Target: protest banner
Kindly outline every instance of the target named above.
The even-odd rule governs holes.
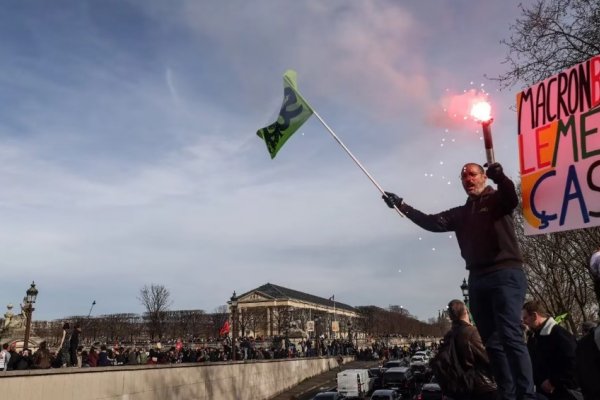
[[[525,234],[530,235],[563,231],[600,225],[600,54],[528,88],[517,94],[518,136],[522,197]]]

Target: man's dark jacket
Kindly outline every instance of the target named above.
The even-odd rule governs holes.
[[[482,274],[506,268],[522,267],[522,259],[515,233],[512,212],[518,204],[518,199],[513,182],[506,176],[498,183],[498,191],[488,185],[479,196],[473,198],[469,197],[464,205],[436,214],[427,215],[405,203],[400,206],[400,211],[415,223],[424,229],[434,232],[441,232],[454,231],[461,250],[461,254],[466,262],[466,267],[473,275]]]
[[[578,382],[580,384],[585,400],[596,400],[600,399],[600,326],[593,331],[584,336],[577,342],[576,357],[576,362]]]
[[[546,379],[559,391],[569,388],[576,388],[575,373],[575,362],[576,342],[574,336],[555,322],[553,318],[548,318],[540,328],[531,335],[527,343],[532,363],[534,380],[535,385],[539,388]]]
[[[466,321],[456,321],[444,337],[436,355],[430,362],[433,372],[444,392],[454,398],[458,399],[473,398],[492,398],[498,387],[493,378],[489,359],[477,329]]]
[[[492,376],[491,368],[488,356],[478,331],[474,326],[461,320],[453,324],[450,334],[454,336],[457,355],[461,363],[462,368],[466,371],[472,369],[478,370],[484,376],[489,379],[476,379],[474,382],[474,393],[479,394],[497,390],[497,388]]]

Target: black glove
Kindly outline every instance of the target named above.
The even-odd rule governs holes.
[[[381,196],[390,209],[391,208],[397,207],[398,208],[402,205],[403,201],[403,199],[399,197],[395,194],[390,192],[383,192],[386,194]]]
[[[502,181],[506,178],[505,174],[503,173],[503,169],[501,165],[498,163],[492,163],[494,164],[489,165],[486,171],[486,173],[487,177],[497,184]]]

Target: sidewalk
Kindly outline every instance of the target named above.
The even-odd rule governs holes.
[[[306,400],[311,399],[316,393],[329,390],[336,387],[336,381],[338,370],[339,369],[335,368],[326,372],[304,381],[292,388],[281,394],[271,398],[270,400]],[[377,361],[353,361],[342,365],[342,370],[351,369],[357,369],[375,367],[378,365]]]

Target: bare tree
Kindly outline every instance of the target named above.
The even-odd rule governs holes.
[[[528,2],[521,5],[522,16],[515,21],[511,28],[512,35],[508,39],[501,42],[508,47],[508,53],[505,59],[505,63],[508,67],[507,72],[496,78],[504,88],[520,84],[529,86],[574,65],[584,61],[600,52],[600,0],[537,0],[533,2]]]
[[[498,81],[502,87],[507,88],[517,85],[530,86],[600,53],[600,0],[537,0],[521,5],[521,16],[511,26],[511,37],[501,42],[509,49],[504,63],[509,67],[505,73],[493,79]],[[529,281],[529,292],[532,297],[543,302],[553,315],[569,312],[568,325],[570,330],[575,331],[578,324],[598,312],[600,301],[600,285],[594,302],[593,283],[585,268],[593,251],[600,243],[598,227],[566,232],[526,237],[520,228],[518,235],[524,256],[525,268]],[[517,225],[521,228],[523,222],[521,217]]]
[[[265,309],[257,308],[245,308],[241,310],[241,314],[240,323],[242,330],[244,336],[251,332],[255,337],[258,330],[265,331],[266,329],[267,315]]]
[[[359,309],[361,316],[357,321],[357,328],[370,335],[377,337],[383,337],[393,335],[401,334],[405,336],[414,335],[412,336],[422,335],[439,336],[444,333],[447,326],[443,321],[436,321],[432,323],[427,323],[420,321],[413,316],[405,309],[392,307],[393,311],[387,310],[374,306],[360,306]]]
[[[205,312],[202,310],[177,310],[175,311],[170,311],[166,313],[165,324],[165,329],[164,331],[168,337],[175,338],[181,338],[187,341],[193,340],[201,330],[205,317]]]
[[[279,306],[274,310],[273,317],[277,331],[277,335],[283,335],[287,336],[290,326],[291,321],[293,320],[293,316],[294,308],[290,306]]]
[[[587,269],[590,256],[600,244],[600,228],[596,227],[563,232],[530,236],[525,236],[523,229],[523,217],[521,213],[516,213],[515,219],[517,236],[523,255],[525,270],[528,280],[528,290],[531,297],[541,302],[552,316],[568,313],[567,320],[568,329],[575,333],[579,325],[585,320],[594,319],[598,312],[600,305],[595,297],[593,282]]]
[[[172,302],[170,298],[170,292],[165,286],[156,284],[150,284],[149,286],[145,285],[140,291],[138,299],[145,308],[148,327],[151,339],[154,340],[155,336],[162,337],[163,333],[163,322],[166,314]]]

